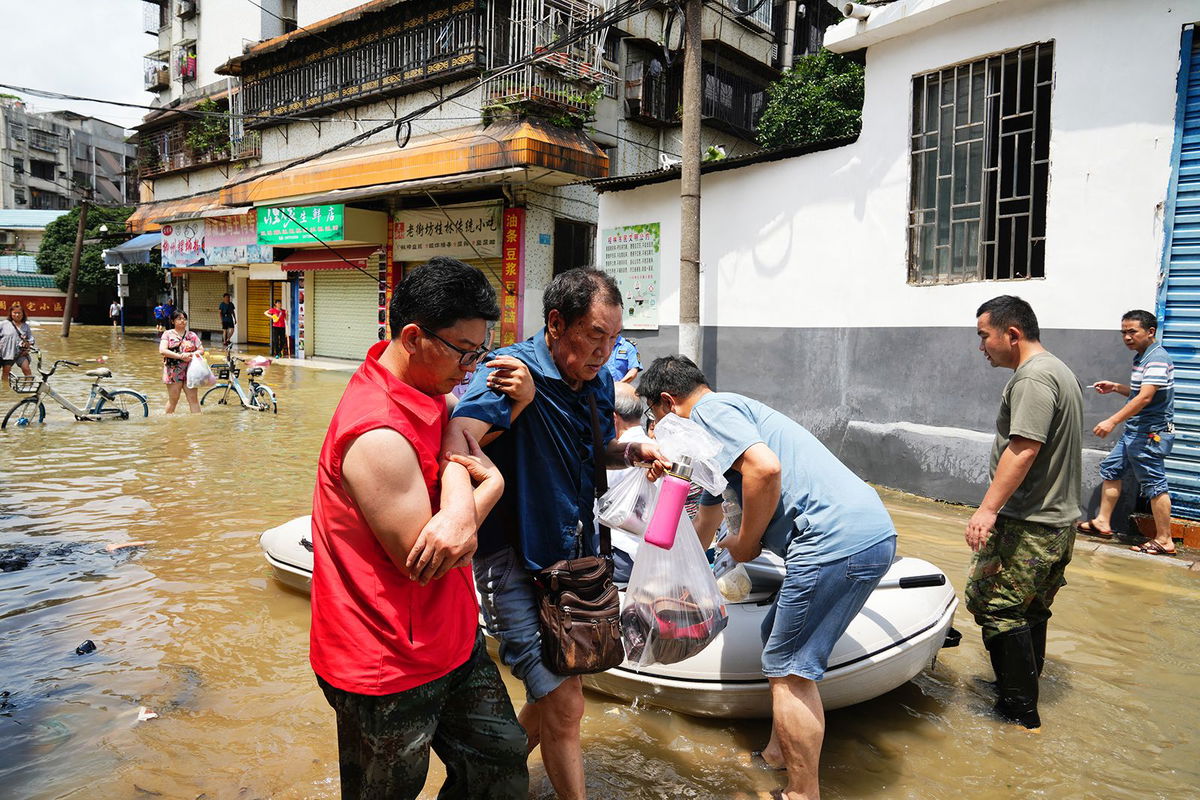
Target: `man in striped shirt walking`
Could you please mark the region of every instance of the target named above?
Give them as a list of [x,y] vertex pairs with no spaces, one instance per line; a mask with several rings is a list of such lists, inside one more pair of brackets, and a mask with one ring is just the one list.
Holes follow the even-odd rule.
[[1093,387],[1099,394],[1118,393],[1129,398],[1120,410],[1095,426],[1093,433],[1102,438],[1110,434],[1118,424],[1125,422],[1125,430],[1107,458],[1102,461],[1099,469],[1103,484],[1100,507],[1095,518],[1078,526],[1081,533],[1111,539],[1111,515],[1121,492],[1121,476],[1131,468],[1143,495],[1149,499],[1155,523],[1156,536],[1131,549],[1147,554],[1171,556],[1176,554],[1170,530],[1171,507],[1164,467],[1164,457],[1170,453],[1174,437],[1173,415],[1174,369],[1172,358],[1156,340],[1157,318],[1145,310],[1133,310],[1123,315],[1121,332],[1125,345],[1136,353],[1129,386],[1105,380],[1096,382]]

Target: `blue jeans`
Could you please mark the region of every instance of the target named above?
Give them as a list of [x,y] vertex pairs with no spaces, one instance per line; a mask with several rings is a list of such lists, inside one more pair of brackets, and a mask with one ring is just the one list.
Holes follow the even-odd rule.
[[511,547],[474,560],[474,572],[487,630],[499,643],[499,658],[525,685],[529,702],[536,702],[555,690],[568,677],[552,672],[543,661],[537,599],[529,572]]
[[[1163,431],[1155,433],[1125,431],[1110,453],[1100,464],[1099,471],[1102,480],[1118,480],[1131,468],[1144,497],[1152,499],[1168,491],[1163,460],[1171,451],[1175,434]],[[1159,441],[1153,440],[1156,435]]]
[[762,626],[764,648],[762,659],[763,672],[769,679],[795,675],[815,681],[823,678],[830,653],[890,566],[895,557],[896,545],[895,535],[847,557],[823,564],[805,563],[795,556],[798,543],[794,538],[787,549],[785,580]]

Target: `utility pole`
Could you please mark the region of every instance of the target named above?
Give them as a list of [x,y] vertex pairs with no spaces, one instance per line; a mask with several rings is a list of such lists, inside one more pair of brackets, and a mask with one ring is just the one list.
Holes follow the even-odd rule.
[[701,64],[703,0],[685,0],[684,9],[685,30],[682,87],[682,152],[680,205],[681,211],[681,231],[679,297],[680,307],[679,352],[700,364],[699,268],[700,264],[701,140]]
[[65,338],[69,337],[77,283],[78,274],[86,224],[89,210],[88,200],[82,200],[80,206],[80,212],[69,278],[64,314],[62,324],[61,336]]

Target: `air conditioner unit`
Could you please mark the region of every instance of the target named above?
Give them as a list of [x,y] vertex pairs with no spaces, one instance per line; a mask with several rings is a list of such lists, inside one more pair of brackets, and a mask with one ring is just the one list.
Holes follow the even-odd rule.
[[177,16],[184,19],[192,17],[197,13],[198,7],[197,0],[178,0],[179,3],[177,11]]
[[15,232],[9,231],[0,231],[0,245],[11,245],[16,244],[17,238]]

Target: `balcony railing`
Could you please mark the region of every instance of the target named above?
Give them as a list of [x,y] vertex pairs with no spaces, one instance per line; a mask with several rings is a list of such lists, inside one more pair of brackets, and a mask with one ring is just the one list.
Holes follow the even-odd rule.
[[[718,124],[745,138],[753,138],[765,101],[764,86],[735,73],[729,72],[706,62],[702,67],[702,88],[701,116],[706,122]],[[678,65],[669,70],[659,67],[652,69],[647,63],[635,64],[627,70],[626,92],[627,110],[632,118],[650,125],[675,125],[681,121],[682,81]]]
[[148,34],[156,34],[169,24],[168,7],[168,0],[143,0],[143,31]]
[[144,59],[144,86],[147,91],[156,91],[170,87],[170,68],[166,61],[151,59]]
[[768,31],[772,31],[773,17],[773,0],[766,0],[760,4],[757,0],[726,0],[728,7],[740,14],[744,14],[749,9],[754,8],[753,12],[742,17],[742,19]]
[[528,65],[514,72],[501,75],[487,83],[485,98],[488,106],[502,106],[531,103],[575,113],[588,113],[591,109],[586,87],[581,86],[579,81],[537,65]]
[[[220,141],[208,143],[199,149],[189,142],[189,132],[195,123],[180,123],[164,129],[144,133],[138,147],[138,167],[141,178],[146,178],[176,172],[192,170],[229,161],[232,157],[232,149],[227,136],[221,135]],[[245,144],[245,149],[249,150],[258,145]],[[236,158],[247,158],[253,156],[240,154]]]
[[[294,49],[247,62],[243,69],[242,90],[245,113],[249,116],[294,114],[314,109],[331,110],[364,102],[365,97],[400,94],[424,84],[442,82],[478,72],[484,67],[485,37],[482,11],[474,0],[446,3],[395,6],[395,20],[350,25],[322,34],[320,42],[310,42],[311,52]],[[259,127],[269,123],[247,123]]]

